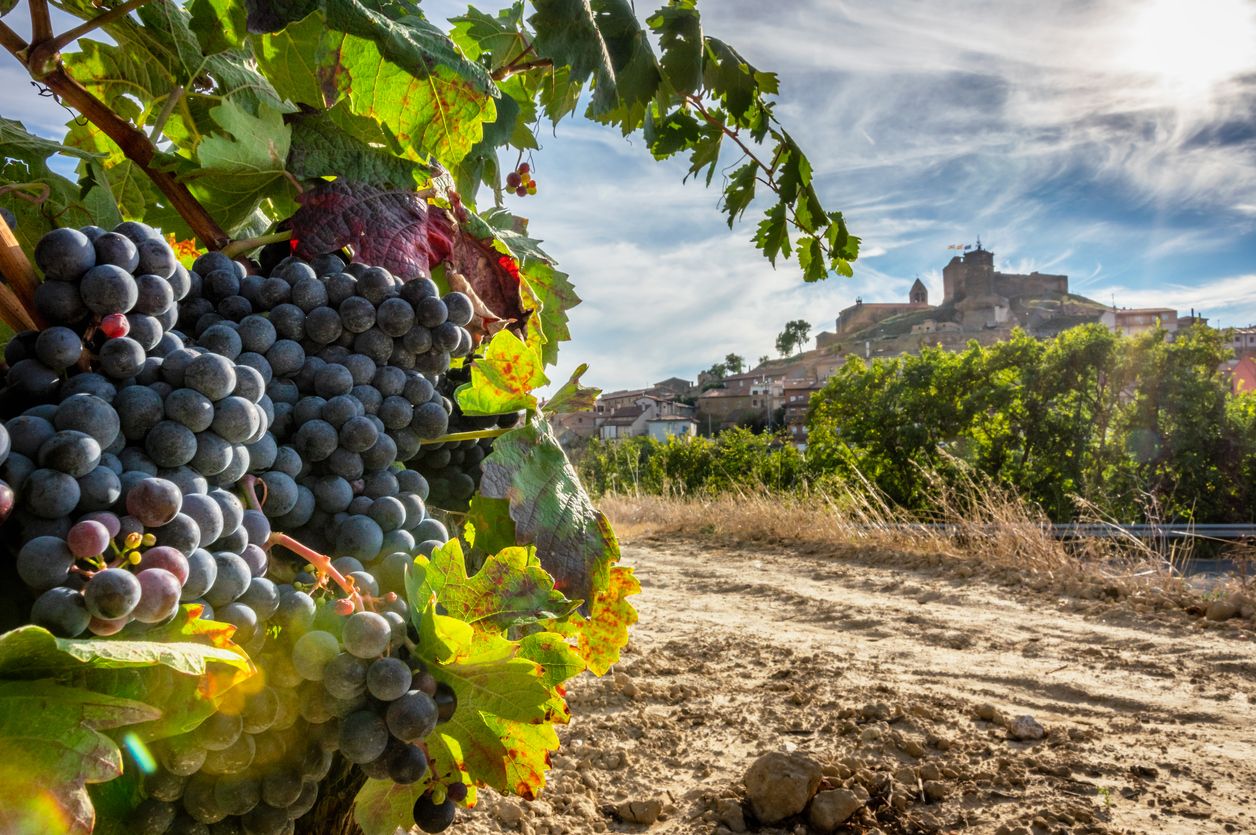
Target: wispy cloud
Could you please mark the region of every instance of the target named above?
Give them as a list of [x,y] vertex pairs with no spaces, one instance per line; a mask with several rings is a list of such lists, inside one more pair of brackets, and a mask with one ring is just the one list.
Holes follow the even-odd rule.
[[1222,326],[1246,325],[1256,321],[1256,272],[1204,281],[1195,284],[1177,283],[1141,287],[1112,285],[1097,288],[1096,294],[1102,302],[1114,298],[1119,307],[1168,307],[1184,311],[1190,308],[1212,318],[1211,324]]

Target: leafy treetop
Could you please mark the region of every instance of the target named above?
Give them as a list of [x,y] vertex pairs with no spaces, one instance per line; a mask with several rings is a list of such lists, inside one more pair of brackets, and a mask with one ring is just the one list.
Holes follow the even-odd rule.
[[806,343],[812,326],[804,320],[793,320],[787,322],[783,330],[778,336],[775,344],[777,350],[781,356],[789,356],[802,348]]

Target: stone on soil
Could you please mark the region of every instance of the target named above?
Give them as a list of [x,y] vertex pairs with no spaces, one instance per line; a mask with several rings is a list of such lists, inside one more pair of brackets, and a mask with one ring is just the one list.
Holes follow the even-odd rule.
[[652,824],[658,820],[663,808],[662,800],[657,799],[650,799],[646,800],[628,800],[618,804],[615,810],[617,817],[626,822],[647,825]]
[[745,784],[752,811],[759,821],[769,824],[776,823],[803,811],[818,789],[821,781],[821,768],[816,762],[802,755],[772,752],[759,757],[752,765],[745,776]]
[[741,833],[747,830],[741,805],[737,800],[730,798],[723,798],[718,801],[715,812],[718,822],[734,833]]
[[812,828],[821,833],[833,833],[864,804],[852,791],[842,788],[820,792],[812,799],[808,814],[808,820]]
[[1045,736],[1046,732],[1042,725],[1033,717],[1028,715],[1015,717],[1008,727],[1009,736],[1013,739],[1022,741],[1039,740]]

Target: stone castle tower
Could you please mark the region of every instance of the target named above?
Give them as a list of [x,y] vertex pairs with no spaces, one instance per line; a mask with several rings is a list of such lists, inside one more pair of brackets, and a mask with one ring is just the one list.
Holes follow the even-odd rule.
[[1027,275],[998,272],[994,271],[993,252],[984,249],[978,240],[976,248],[965,252],[962,258],[956,256],[943,268],[944,303],[958,303],[966,301],[986,303],[1011,296],[1060,297],[1068,293],[1068,276],[1034,272]]

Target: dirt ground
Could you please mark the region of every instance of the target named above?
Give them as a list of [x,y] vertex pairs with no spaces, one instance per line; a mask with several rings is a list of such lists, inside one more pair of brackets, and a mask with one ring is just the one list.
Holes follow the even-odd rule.
[[[623,549],[641,580],[640,619],[620,666],[602,680],[584,676],[570,689],[574,720],[562,731],[563,745],[541,799],[528,803],[483,793],[481,803],[454,825],[459,834],[643,832],[655,833],[810,832],[805,816],[759,828],[745,799],[744,775],[757,756],[774,751],[804,754],[823,766],[824,788],[847,787],[864,802],[838,832],[1145,833],[1256,832],[1256,643],[1250,622],[1217,623],[1117,602],[1065,597],[1052,588],[1013,588],[879,553],[799,553],[640,540]],[[1047,734],[1039,741],[1012,741],[1007,726],[1022,714],[1034,717]],[[653,818],[659,800],[662,814],[650,825],[624,820]]]

